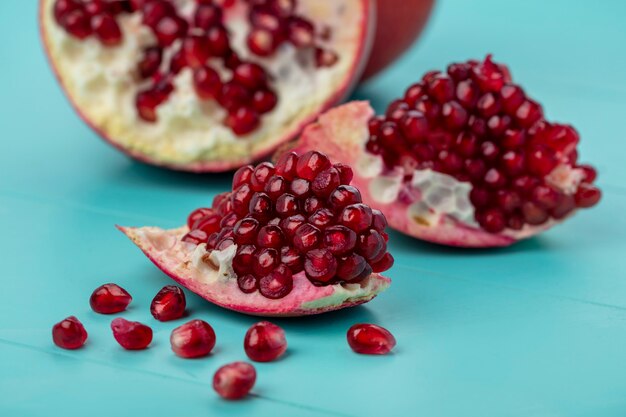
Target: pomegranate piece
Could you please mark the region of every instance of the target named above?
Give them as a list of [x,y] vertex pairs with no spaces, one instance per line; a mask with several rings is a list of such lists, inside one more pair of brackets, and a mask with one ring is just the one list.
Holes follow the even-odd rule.
[[258,362],[268,362],[276,360],[284,354],[287,348],[287,343],[284,330],[280,327],[272,323],[266,321],[262,321],[255,324],[250,327],[247,332],[244,339],[244,349],[248,357],[252,360]]
[[186,302],[185,294],[180,287],[173,285],[169,285],[164,287],[159,291],[151,302],[150,311],[153,317],[157,320],[164,322],[174,320],[180,318],[185,314]]
[[152,329],[146,325],[138,322],[134,322],[121,318],[116,318],[111,323],[111,328],[115,339],[125,350],[141,350],[147,348],[151,342],[153,337]]
[[[210,208],[201,208],[193,211],[187,218],[187,226],[169,231],[153,228],[123,229],[164,271],[178,282],[211,301],[235,310],[262,315],[298,315],[324,311],[367,301],[386,286],[387,279],[377,275],[393,266],[393,258],[387,251],[386,219],[382,213],[362,203],[359,191],[349,184],[353,177],[351,169],[343,164],[332,164],[326,155],[319,152],[286,153],[275,166],[268,162],[241,168],[234,175],[232,192],[218,195]],[[321,176],[333,179],[316,188],[316,193],[304,192],[294,184],[310,182],[301,175],[316,181]],[[317,300],[311,312],[301,303]],[[207,223],[211,228],[211,234],[205,233]],[[347,283],[360,285],[343,286]]]
[[90,298],[90,307],[96,312],[102,314],[113,314],[125,311],[132,300],[132,296],[123,288],[113,283],[109,283],[101,286],[94,290]]
[[[294,150],[326,152],[332,162],[359,167],[354,173],[353,183],[363,192],[363,197],[345,189],[333,191],[330,197],[333,205],[345,207],[339,222],[358,232],[374,219],[368,211],[355,209],[362,199],[369,207],[383,211],[391,221],[390,226],[412,236],[442,244],[470,247],[504,246],[540,233],[573,214],[575,210],[595,206],[601,198],[601,192],[593,183],[596,179],[596,169],[578,162],[576,147],[580,139],[575,129],[569,125],[547,121],[541,106],[513,81],[507,68],[488,57],[482,61],[470,61],[452,64],[446,71],[431,71],[407,89],[403,96],[390,104],[384,115],[376,116],[365,103],[354,103],[332,110],[304,132]],[[375,233],[366,238],[360,236],[361,254],[377,246]],[[369,260],[381,267],[390,261],[381,262],[382,258],[371,254]],[[333,137],[330,132],[341,132],[342,137]]]
[[83,346],[88,338],[88,335],[82,323],[74,316],[70,316],[54,325],[52,331],[53,342],[58,346],[64,349],[74,350]]
[[254,385],[256,380],[256,370],[251,364],[244,362],[235,362],[223,366],[218,369],[214,375],[213,380],[213,388],[222,398],[229,400],[238,400],[246,397]]
[[212,327],[204,321],[195,319],[188,322],[179,327],[175,328],[172,332],[170,338],[171,347],[175,354],[183,358],[196,358],[206,356],[211,352],[215,345],[216,341],[216,336]]
[[[198,1],[194,0],[41,0],[41,24],[46,48],[62,85],[70,85],[69,80],[81,79],[87,90],[79,96],[72,91],[67,92],[84,118],[117,147],[144,161],[189,171],[226,171],[259,159],[297,135],[305,124],[346,94],[359,74],[360,63],[368,54],[373,8],[370,0],[339,0],[323,8],[315,7],[315,0]],[[136,92],[131,99],[115,78],[102,75],[118,69],[107,67],[114,65],[136,65],[136,76],[126,80]],[[276,112],[286,89],[297,89],[300,99],[289,104],[288,111]],[[119,112],[117,106],[93,106],[104,102],[134,105],[135,113]],[[175,132],[175,140],[168,143],[149,132],[161,130]],[[63,44],[71,38],[74,46],[71,58]],[[81,70],[86,59],[94,69],[88,73]],[[294,75],[311,82],[293,84]],[[122,48],[124,44],[139,44],[141,48]],[[195,93],[194,98],[180,91],[189,91],[190,86]],[[168,83],[169,91],[163,93],[161,83]],[[113,122],[104,124],[96,113]],[[124,129],[112,129],[113,124]],[[128,19],[130,13],[138,18]]]
[[355,324],[347,331],[347,339],[349,344],[353,351],[360,354],[381,355],[388,354],[396,346],[396,341],[393,335],[385,328],[372,324]]

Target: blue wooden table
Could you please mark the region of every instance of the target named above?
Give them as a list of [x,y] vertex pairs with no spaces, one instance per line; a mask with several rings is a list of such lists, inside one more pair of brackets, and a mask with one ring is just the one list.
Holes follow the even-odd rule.
[[[201,360],[181,360],[171,353],[167,336],[176,323],[156,323],[147,312],[152,295],[170,281],[147,261],[113,224],[177,226],[191,209],[208,203],[214,194],[227,188],[230,175],[196,176],[164,171],[135,163],[104,144],[74,115],[48,70],[38,39],[35,0],[4,0],[0,2],[0,416],[268,416],[583,417],[626,416],[626,141],[624,122],[626,115],[626,3],[620,0],[596,2],[565,0],[499,1],[440,0],[426,34],[415,48],[390,70],[355,93],[358,98],[369,98],[379,110],[426,70],[443,67],[452,61],[479,58],[490,52],[511,67],[516,79],[544,104],[550,118],[574,123],[583,135],[582,158],[597,164],[605,196],[600,205],[540,237],[503,250],[465,251],[428,245],[392,232],[390,244],[396,258],[390,290],[365,307],[307,319],[277,320],[287,331],[290,353],[278,363],[257,365],[259,376],[254,397],[236,404],[219,400],[210,387],[211,375],[221,364],[245,358],[241,342],[246,329],[256,319],[219,309],[189,293],[190,315],[210,321],[219,336],[215,355]],[[155,331],[154,344],[145,352],[124,352],[111,337],[108,318],[91,312],[87,297],[97,285],[111,280],[124,286],[136,297],[124,318],[148,321]],[[399,340],[396,352],[383,358],[353,355],[345,342],[345,331],[353,322],[376,322],[389,328]],[[74,352],[62,351],[51,344],[50,326],[71,313],[82,319],[91,335],[85,348]]]

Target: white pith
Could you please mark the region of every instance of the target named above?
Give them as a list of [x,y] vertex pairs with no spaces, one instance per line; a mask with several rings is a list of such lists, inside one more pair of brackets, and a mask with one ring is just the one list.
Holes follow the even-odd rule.
[[[326,47],[338,53],[339,61],[330,68],[314,68],[311,51],[305,55],[307,64],[301,64],[301,54],[290,44],[283,45],[271,59],[264,59],[251,55],[245,45],[246,30],[241,30],[242,26],[248,27],[242,4],[230,10],[224,22],[234,36],[230,42],[240,57],[261,63],[276,81],[270,84],[279,96],[279,103],[274,110],[263,116],[260,128],[241,139],[222,123],[227,113],[212,100],[201,101],[192,89],[190,69],[182,70],[174,80],[176,89],[165,103],[157,108],[158,123],[147,123],[140,119],[135,108],[135,95],[148,84],[136,82],[136,68],[143,48],[157,44],[151,30],[141,24],[141,14],[121,15],[117,18],[124,36],[122,45],[115,47],[105,47],[92,36],[82,41],[74,39],[55,22],[52,13],[54,0],[43,0],[42,25],[48,51],[66,90],[85,118],[115,143],[131,152],[162,163],[182,166],[196,162],[216,161],[227,166],[229,161],[251,160],[253,156],[271,149],[274,142],[283,139],[283,134],[295,129],[312,115],[321,110],[334,95],[344,87],[361,49],[365,31],[369,30],[361,20],[367,18],[364,14],[364,2],[351,0],[335,1],[328,0],[300,2],[298,11],[320,27],[331,27],[333,36]],[[174,0],[181,14],[190,15],[196,0]],[[222,63],[212,59],[212,65],[223,73]]]
[[144,227],[122,229],[158,266],[174,278],[181,278],[180,282],[194,292],[194,283],[210,290],[211,294],[199,294],[217,304],[246,313],[261,315],[290,315],[290,312],[297,312],[296,316],[310,311],[322,311],[338,308],[342,306],[369,300],[388,287],[389,281],[377,274],[372,274],[359,284],[338,284],[319,287],[312,284],[302,272],[293,276],[294,282],[293,290],[286,297],[276,300],[268,299],[259,293],[245,294],[238,288],[237,277],[232,268],[232,263],[236,250],[236,244],[221,251],[207,251],[205,244],[197,245],[184,242],[180,239],[189,231],[187,227],[170,230],[166,230],[155,227]]

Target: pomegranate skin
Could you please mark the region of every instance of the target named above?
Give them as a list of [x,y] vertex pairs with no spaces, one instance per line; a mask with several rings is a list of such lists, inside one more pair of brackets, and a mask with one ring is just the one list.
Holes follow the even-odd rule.
[[273,361],[281,357],[286,351],[287,347],[287,343],[284,330],[280,327],[272,323],[266,321],[262,321],[251,326],[246,333],[244,340],[244,349],[248,357],[255,362],[268,362]]
[[216,339],[215,332],[209,323],[201,320],[192,320],[179,327],[175,328],[170,336],[170,343],[175,354],[183,358],[191,359],[206,356],[214,349]]
[[377,325],[371,324],[355,324],[347,331],[347,340],[352,350],[359,354],[380,355],[384,355],[390,353],[397,343],[394,336],[386,329]]
[[138,322],[132,322],[122,318],[116,318],[111,323],[111,328],[115,339],[125,350],[142,350],[148,347],[152,341],[153,335],[152,329],[146,325]]
[[53,342],[58,346],[64,349],[73,350],[77,349],[83,346],[88,338],[88,334],[83,325],[75,316],[70,316],[54,325],[52,331]]
[[185,314],[186,302],[186,298],[184,292],[180,287],[173,285],[169,285],[162,288],[157,294],[151,302],[150,311],[153,317],[157,320],[164,322],[174,320],[180,318]]
[[107,283],[95,289],[90,298],[90,307],[96,312],[102,314],[114,314],[124,311],[132,301],[132,297],[125,289],[114,283]]
[[214,375],[213,382],[213,389],[223,398],[229,400],[238,400],[246,397],[254,385],[256,380],[256,370],[251,364],[244,362],[235,362],[230,364],[225,365],[218,369]]

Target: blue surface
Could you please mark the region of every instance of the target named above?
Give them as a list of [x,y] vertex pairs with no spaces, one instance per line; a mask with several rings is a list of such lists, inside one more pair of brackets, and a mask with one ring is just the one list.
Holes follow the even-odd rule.
[[[509,63],[517,80],[544,104],[550,117],[574,123],[583,135],[582,156],[598,165],[605,196],[601,204],[542,236],[504,250],[466,251],[431,246],[392,232],[390,244],[397,261],[390,274],[394,281],[390,290],[367,306],[314,318],[277,321],[288,331],[289,354],[278,363],[257,365],[259,376],[254,397],[235,404],[219,400],[209,387],[212,374],[221,364],[245,358],[241,344],[246,329],[255,319],[222,310],[189,293],[190,315],[210,321],[219,336],[216,352],[209,358],[189,361],[176,358],[168,347],[168,332],[180,322],[162,324],[149,318],[149,299],[169,280],[148,262],[112,225],[116,224],[176,226],[192,208],[206,204],[230,182],[229,175],[195,176],[163,171],[132,162],[100,141],[72,112],[47,67],[38,41],[35,1],[0,1],[0,124],[2,131],[0,154],[0,254],[2,259],[0,317],[0,416],[109,416],[113,415],[196,416],[271,416],[584,417],[626,416],[626,165],[623,121],[626,110],[626,1],[553,1],[441,0],[423,40],[388,72],[356,92],[357,98],[370,98],[379,109],[425,71],[493,51],[497,60]],[[124,352],[110,336],[109,318],[90,311],[87,298],[96,285],[115,280],[136,297],[124,317],[148,322],[155,329],[155,343],[145,352]],[[359,321],[377,322],[389,328],[399,340],[396,352],[386,358],[353,355],[344,340],[347,327]],[[50,337],[51,324],[73,313],[85,323],[90,335],[86,348],[71,353],[53,347]]]

